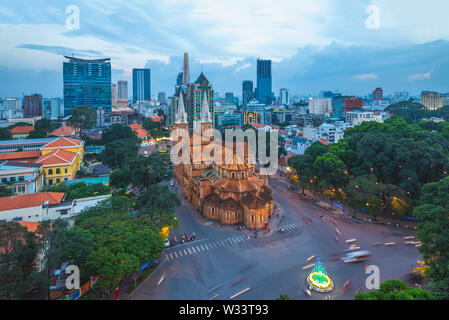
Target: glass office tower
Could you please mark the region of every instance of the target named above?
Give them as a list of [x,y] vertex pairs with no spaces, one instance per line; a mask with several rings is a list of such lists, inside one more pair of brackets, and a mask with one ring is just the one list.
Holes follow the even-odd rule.
[[271,61],[272,60],[265,60],[257,59],[257,79],[256,98],[259,102],[267,105],[271,104],[273,100],[272,85]]
[[138,101],[151,101],[151,86],[150,69],[133,69],[133,103],[136,103]]
[[67,62],[63,62],[64,96],[64,116],[68,116],[71,109],[81,106],[89,106],[97,111],[97,126],[108,126],[111,122],[112,101],[111,70],[110,58],[103,59],[89,60],[70,57],[66,56]]

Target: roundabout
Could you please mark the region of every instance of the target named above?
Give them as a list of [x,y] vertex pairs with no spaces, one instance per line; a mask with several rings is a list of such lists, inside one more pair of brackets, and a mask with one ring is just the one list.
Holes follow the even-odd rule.
[[324,266],[323,266],[319,260],[318,261],[313,269],[306,279],[309,289],[322,293],[326,293],[331,291],[335,288],[333,282],[329,276],[328,276]]

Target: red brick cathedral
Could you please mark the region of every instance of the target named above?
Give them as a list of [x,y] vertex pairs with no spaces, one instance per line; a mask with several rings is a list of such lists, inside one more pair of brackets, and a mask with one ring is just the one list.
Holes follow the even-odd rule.
[[[268,185],[267,177],[259,174],[259,170],[248,162],[248,147],[245,142],[245,156],[239,156],[236,152],[237,147],[235,142],[232,151],[232,159],[224,159],[226,152],[225,142],[221,145],[223,159],[228,161],[207,163],[203,160],[201,155],[194,158],[194,141],[201,141],[201,153],[212,141],[194,137],[199,132],[190,129],[189,133],[190,145],[190,162],[186,164],[179,164],[174,166],[175,175],[181,186],[186,197],[203,216],[218,221],[222,224],[232,225],[241,223],[247,227],[261,229],[274,213],[274,202],[272,192]],[[180,129],[188,130],[188,124],[182,96],[181,94],[173,130]],[[201,120],[196,125],[204,132],[212,127],[207,99],[203,99],[201,110]]]

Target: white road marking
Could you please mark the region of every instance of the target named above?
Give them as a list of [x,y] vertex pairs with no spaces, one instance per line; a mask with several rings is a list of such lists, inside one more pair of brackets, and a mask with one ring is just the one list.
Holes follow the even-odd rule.
[[221,241],[222,246],[226,245],[225,244],[224,241]]
[[170,254],[170,258],[173,259],[173,256],[171,252]]
[[182,257],[182,255],[181,251],[177,252],[179,253],[180,257]]
[[174,252],[174,253],[177,259],[177,257],[178,257],[176,252]]
[[209,248],[205,243],[204,247],[208,250],[209,250]]
[[167,260],[169,260],[169,259],[168,255],[165,255]]
[[194,248],[192,247],[193,252],[196,254],[196,252]]
[[185,254],[186,256],[187,254],[187,253],[185,249],[183,250]]
[[187,249],[189,253],[190,255],[191,253],[190,248],[187,248]]

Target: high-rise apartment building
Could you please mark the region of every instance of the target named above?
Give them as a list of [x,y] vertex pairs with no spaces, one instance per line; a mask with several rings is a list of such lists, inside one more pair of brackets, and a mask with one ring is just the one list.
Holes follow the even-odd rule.
[[242,102],[243,106],[246,106],[254,97],[253,81],[247,80],[246,80],[242,82]]
[[24,96],[23,117],[24,118],[31,118],[38,117],[42,116],[42,96],[39,94],[35,94],[28,96]]
[[64,116],[68,116],[73,108],[81,106],[89,106],[97,111],[97,125],[102,126],[108,126],[111,122],[112,99],[111,70],[110,58],[89,60],[70,57],[66,56],[67,62],[63,62],[64,94]]
[[150,69],[133,69],[133,103],[136,103],[138,101],[151,101],[151,74]]
[[117,96],[119,100],[128,100],[128,82],[124,80],[119,80],[117,85],[118,89],[118,93]]
[[60,98],[43,98],[42,101],[42,116],[44,119],[53,120],[57,120],[59,116],[63,116],[63,111],[61,107],[62,106]]
[[427,109],[432,110],[436,110],[441,109],[444,105],[444,97],[438,93],[434,92],[424,91],[421,95],[421,102]]
[[309,98],[309,114],[313,114],[317,115],[324,114],[331,114],[332,112],[332,99],[316,98]]
[[197,80],[193,83],[188,83],[186,91],[186,105],[187,117],[189,128],[196,128],[201,117],[201,108],[203,101],[203,96],[207,98],[211,119],[215,119],[214,110],[214,91],[213,86],[204,75],[205,74],[201,73]]
[[258,101],[267,105],[271,104],[273,100],[272,83],[271,60],[265,60],[257,59],[257,85],[256,92],[255,96]]

